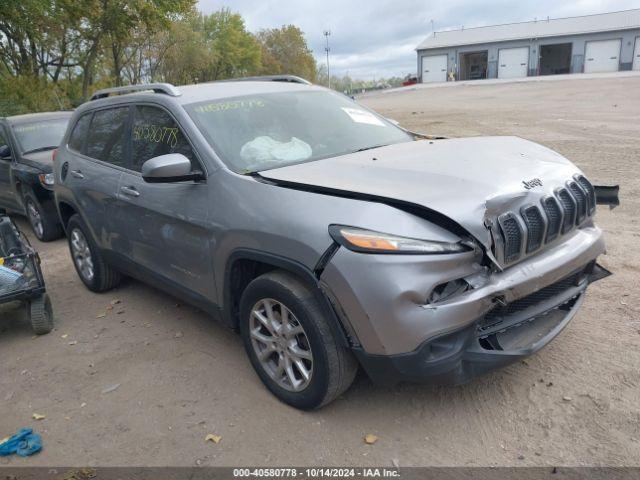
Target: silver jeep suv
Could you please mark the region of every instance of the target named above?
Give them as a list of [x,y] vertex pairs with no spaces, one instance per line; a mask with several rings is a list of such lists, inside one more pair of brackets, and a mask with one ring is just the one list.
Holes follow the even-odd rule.
[[458,383],[536,352],[564,329],[581,305],[588,284],[609,274],[595,262],[605,249],[601,231],[593,224],[597,191],[576,166],[556,152],[517,137],[437,139],[411,133],[339,93],[287,76],[176,87],[163,83],[99,91],[74,114],[55,161],[55,199],[78,274],[90,291],[102,292],[117,286],[122,274],[138,278],[198,306],[228,326],[239,330],[251,363],[268,389],[281,400],[302,410],[320,407],[346,391],[360,366],[377,382],[421,381]]

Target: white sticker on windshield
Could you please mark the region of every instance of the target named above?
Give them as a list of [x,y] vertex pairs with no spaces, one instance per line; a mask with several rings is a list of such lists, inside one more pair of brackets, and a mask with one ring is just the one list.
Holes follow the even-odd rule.
[[371,113],[367,111],[353,108],[342,107],[343,110],[354,122],[380,126],[386,126],[381,120]]

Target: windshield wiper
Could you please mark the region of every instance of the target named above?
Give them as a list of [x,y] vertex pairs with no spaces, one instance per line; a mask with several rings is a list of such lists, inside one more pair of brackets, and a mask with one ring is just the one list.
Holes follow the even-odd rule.
[[379,148],[384,147],[390,145],[388,144],[379,144],[381,145],[377,145],[366,147],[365,147],[355,150],[354,154],[355,153],[370,150]]
[[58,148],[57,144],[56,146],[49,146],[41,147],[33,149],[23,152],[23,154],[28,154],[40,152],[44,151],[51,150]]

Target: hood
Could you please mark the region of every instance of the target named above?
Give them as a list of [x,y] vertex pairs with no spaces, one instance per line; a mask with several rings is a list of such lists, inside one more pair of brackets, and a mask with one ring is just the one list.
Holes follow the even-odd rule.
[[42,151],[31,153],[21,155],[20,159],[20,163],[30,166],[48,173],[52,171],[53,165],[52,156],[53,150],[45,150],[47,151]]
[[470,233],[487,248],[491,249],[491,235],[486,225],[493,223],[498,215],[531,202],[539,202],[542,197],[562,185],[579,171],[572,163],[558,153],[535,143],[516,137],[474,137],[468,138],[408,142],[342,156],[259,172],[261,176],[281,184],[344,193],[376,197],[382,201],[394,200],[419,206],[443,214]]

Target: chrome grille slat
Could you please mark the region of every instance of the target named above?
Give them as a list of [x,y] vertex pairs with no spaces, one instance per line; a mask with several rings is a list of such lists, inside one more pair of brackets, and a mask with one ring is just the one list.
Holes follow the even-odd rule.
[[564,234],[572,228],[575,222],[576,216],[576,204],[573,198],[565,188],[563,188],[558,190],[557,195],[563,209],[564,215],[562,230],[562,234]]
[[547,196],[542,199],[541,202],[548,221],[547,230],[545,241],[547,243],[555,239],[559,235],[562,224],[562,219],[563,219],[561,207],[555,197]]
[[545,221],[539,208],[534,205],[526,207],[522,207],[521,214],[527,229],[527,238],[526,253],[530,253],[540,248],[543,242],[545,231]]
[[595,190],[592,184],[582,175],[577,175],[575,178],[578,183],[583,189],[586,192],[588,200],[588,215],[592,215],[594,213],[596,206],[596,199]]
[[569,182],[567,185],[570,193],[576,201],[577,210],[576,221],[575,219],[576,225],[580,224],[586,218],[588,209],[586,193],[581,189],[576,182]]
[[504,259],[506,263],[511,263],[518,259],[521,254],[523,233],[519,223],[515,215],[510,213],[504,215],[499,219],[499,223],[504,243]]

